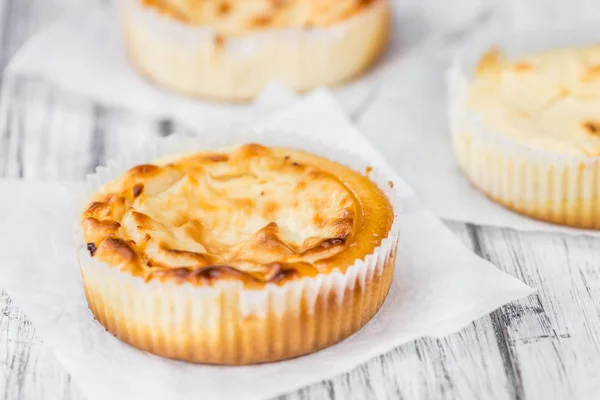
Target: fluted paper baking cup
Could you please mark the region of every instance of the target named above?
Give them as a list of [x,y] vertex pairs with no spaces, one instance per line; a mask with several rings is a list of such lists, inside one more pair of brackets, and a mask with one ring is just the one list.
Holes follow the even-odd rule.
[[119,0],[119,11],[124,38],[130,60],[139,72],[158,85],[183,94],[230,101],[246,101],[256,97],[270,82],[277,82],[297,91],[304,91],[324,85],[331,85],[353,78],[368,68],[381,53],[386,44],[389,32],[390,18],[387,0],[376,0],[355,16],[330,26],[305,29],[274,29],[252,32],[240,37],[224,37],[207,28],[188,25],[145,5],[139,0]]
[[600,31],[587,29],[558,29],[509,36],[493,41],[482,41],[456,57],[448,73],[449,105],[449,114],[451,133],[454,149],[459,165],[473,184],[490,198],[512,210],[540,220],[579,228],[600,229],[600,157],[559,153],[532,147],[514,141],[486,126],[478,114],[466,106],[467,94],[475,67],[483,54],[493,47],[498,47],[511,57],[515,57],[562,47],[589,45],[600,42]]
[[184,283],[148,281],[113,266],[100,262],[89,254],[79,222],[80,215],[92,195],[103,185],[113,180],[133,166],[154,161],[163,157],[217,149],[243,143],[254,142],[270,146],[299,149],[326,157],[359,171],[364,170],[369,164],[358,155],[343,151],[333,146],[281,132],[255,131],[243,134],[226,133],[205,138],[172,137],[151,141],[140,151],[109,163],[88,178],[86,189],[78,200],[74,232],[86,296],[94,316],[106,329],[125,342],[158,355],[192,362],[236,365],[276,361],[310,353],[334,344],[356,332],[372,318],[384,302],[392,281],[399,236],[399,196],[386,177],[373,170],[368,177],[385,192],[394,209],[394,220],[388,235],[374,251],[363,259],[357,260],[344,273],[336,271],[278,285],[266,284],[263,289],[246,289],[240,281],[217,281],[214,286],[206,287]]

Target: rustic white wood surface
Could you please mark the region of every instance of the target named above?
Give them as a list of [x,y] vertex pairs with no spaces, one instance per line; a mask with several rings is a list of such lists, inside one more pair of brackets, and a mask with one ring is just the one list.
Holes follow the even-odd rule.
[[[500,268],[538,289],[537,293],[524,300],[510,304],[475,322],[462,331],[443,339],[421,339],[370,361],[352,372],[287,395],[284,399],[600,399],[600,239],[516,232],[512,230],[448,223],[449,227],[474,251]],[[46,83],[30,79],[22,79],[9,86],[2,81],[4,92],[0,105],[8,117],[0,122],[0,176],[28,179],[80,179],[106,159],[152,135],[166,135],[179,128],[175,123],[150,121],[117,109],[109,109],[63,92]],[[0,302],[0,399],[82,399],[77,387],[49,349],[36,336],[35,327],[3,291]],[[20,45],[39,27],[75,5],[81,6],[81,0],[0,0],[0,67],[4,66]],[[390,160],[394,155],[393,144],[402,142],[399,138],[378,136],[377,130],[365,128],[364,132]],[[359,126],[370,105],[365,103],[365,108],[353,116]],[[522,2],[509,2],[527,8]],[[434,8],[433,1],[424,1]]]

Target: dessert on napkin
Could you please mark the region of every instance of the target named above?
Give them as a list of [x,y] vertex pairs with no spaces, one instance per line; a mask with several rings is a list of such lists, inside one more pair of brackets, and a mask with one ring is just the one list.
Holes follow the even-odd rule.
[[[116,179],[106,180],[102,173],[94,178],[89,190],[93,193],[81,217],[81,230],[76,233],[82,277],[89,306],[99,322],[118,338],[136,347],[162,356],[194,362],[217,364],[248,364],[281,360],[313,352],[336,343],[353,334],[370,320],[383,304],[392,282],[399,231],[398,217],[399,203],[389,180],[379,177],[371,170],[367,176],[337,162],[303,151],[252,144],[207,151],[195,141],[154,162],[133,167]],[[326,147],[319,146],[321,154],[331,154]]]
[[[326,92],[319,92],[265,121],[262,126],[263,135],[250,137],[220,132],[208,132],[190,143],[173,136],[154,142],[99,171],[91,177],[84,197],[76,196],[78,206],[71,203],[80,190],[60,183],[0,180],[0,211],[5,217],[0,222],[0,252],[3,256],[3,266],[0,270],[0,282],[12,299],[28,316],[45,345],[51,347],[86,397],[93,400],[142,398],[152,400],[202,398],[237,399],[257,399],[270,398],[353,369],[358,365],[398,346],[423,336],[439,337],[455,332],[505,303],[530,294],[532,289],[473,254],[438,220],[414,200],[412,191],[381,155],[351,124],[338,105]],[[362,173],[368,165],[374,167],[369,176],[385,194],[390,190],[388,181],[380,182],[377,171],[390,178],[402,200],[401,235],[397,252],[397,267],[385,302],[372,320],[355,334],[338,344],[312,354],[277,363],[266,363],[249,367],[227,367],[179,362],[141,352],[113,337],[94,319],[85,298],[69,220],[75,218],[77,226],[90,198],[106,183],[118,179],[130,167],[201,149],[227,148],[231,143],[268,143],[270,147],[302,149],[348,166]],[[82,235],[77,237],[80,257],[91,257]],[[329,146],[308,144],[326,136],[335,145],[335,151]],[[357,165],[362,155],[367,160],[367,164]],[[124,273],[112,267],[114,275]],[[289,126],[295,127],[294,136],[289,131]],[[386,196],[394,205],[394,195]],[[263,291],[256,291],[258,302]],[[268,130],[277,134],[267,138]]]
[[384,49],[389,32],[390,14],[388,0],[119,0],[120,18],[129,57],[132,63],[141,74],[161,86],[179,93],[229,101],[245,101],[253,98],[271,82],[279,82],[297,91],[305,91],[319,86],[339,83],[358,75],[371,65]]
[[511,58],[495,49],[485,54],[476,67],[471,80],[465,77],[463,86],[452,95],[460,97],[452,113],[452,132],[455,151],[460,165],[473,184],[491,198],[509,208],[529,216],[550,222],[582,228],[600,229],[600,45],[585,47],[560,49]]

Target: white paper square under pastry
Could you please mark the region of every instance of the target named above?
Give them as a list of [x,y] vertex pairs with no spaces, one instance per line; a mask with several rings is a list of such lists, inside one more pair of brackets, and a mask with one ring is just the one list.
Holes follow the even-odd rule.
[[[0,284],[31,319],[40,337],[54,350],[85,396],[91,400],[143,398],[149,400],[200,398],[215,399],[257,399],[271,397],[343,373],[372,358],[402,344],[423,336],[439,337],[457,331],[467,324],[506,303],[531,293],[532,289],[469,252],[449,230],[428,211],[421,208],[412,195],[412,191],[392,172],[394,182],[405,197],[405,203],[396,273],[390,294],[381,310],[366,327],[342,343],[312,355],[278,363],[245,367],[221,367],[194,365],[164,359],[133,349],[107,333],[93,318],[84,299],[72,237],[70,224],[72,188],[64,184],[0,181],[0,215],[7,216],[0,223],[0,253],[2,257]],[[338,106],[326,93],[320,92],[264,124],[273,129],[294,127],[303,135],[323,136],[333,135],[339,145],[357,149],[382,172],[391,172],[389,165],[351,126]]]

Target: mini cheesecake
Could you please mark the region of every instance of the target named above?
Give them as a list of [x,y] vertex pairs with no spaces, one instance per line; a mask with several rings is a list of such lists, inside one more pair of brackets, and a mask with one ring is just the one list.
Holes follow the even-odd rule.
[[152,163],[135,166],[118,178],[102,185],[92,197],[81,215],[80,262],[85,291],[90,308],[98,321],[111,333],[133,346],[161,356],[200,363],[227,364],[248,364],[281,360],[313,352],[336,343],[354,333],[370,320],[384,302],[392,280],[398,236],[395,207],[382,189],[366,176],[343,165],[303,151],[248,144],[232,148],[171,157]]
[[385,48],[390,28],[390,16],[388,0],[119,0],[120,18],[128,55],[134,68],[154,83],[169,90],[188,95],[228,101],[249,101],[272,82],[277,82],[299,92],[325,85],[335,85],[361,74],[375,61]]
[[471,78],[464,77],[464,85],[453,92],[464,94],[454,100],[456,106],[451,110],[454,147],[460,165],[473,184],[491,198],[511,209],[532,217],[550,222],[582,228],[600,229],[600,45],[580,48],[568,48],[510,58],[497,49],[492,49],[482,57]]

